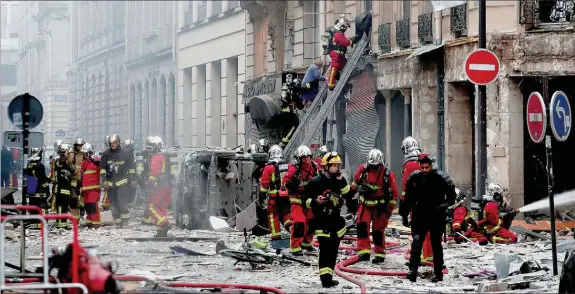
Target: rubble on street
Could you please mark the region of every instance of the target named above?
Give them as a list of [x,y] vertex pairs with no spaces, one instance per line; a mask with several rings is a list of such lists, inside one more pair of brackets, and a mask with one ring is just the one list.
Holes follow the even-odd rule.
[[[338,277],[340,285],[332,289],[323,289],[317,277],[317,256],[303,256],[313,266],[307,267],[296,264],[262,266],[254,270],[247,264],[234,264],[234,259],[215,255],[216,239],[232,246],[245,242],[241,232],[218,232],[203,230],[189,230],[174,229],[169,235],[175,239],[182,237],[194,237],[199,241],[125,241],[131,238],[153,237],[155,231],[153,227],[139,225],[140,219],[134,218],[129,229],[119,229],[109,226],[98,229],[79,229],[81,245],[96,250],[103,260],[117,262],[116,275],[146,275],[156,279],[201,282],[257,284],[278,288],[288,293],[359,293],[359,287]],[[502,292],[527,293],[556,293],[558,288],[558,277],[552,277],[549,242],[540,240],[527,240],[520,243],[509,245],[490,244],[484,247],[469,243],[455,244],[452,240],[444,244],[445,260],[449,272],[443,282],[431,283],[429,279],[433,270],[424,267],[417,282],[411,283],[403,277],[392,277],[349,274],[364,282],[368,293],[395,293],[399,292],[422,293]],[[401,242],[400,248],[388,250],[384,265],[376,265],[366,262],[355,264],[350,267],[399,272],[407,271],[404,253],[409,247],[410,239],[408,235],[387,236],[387,242]],[[32,269],[41,266],[39,231],[28,230],[26,240],[28,261],[27,268]],[[19,231],[8,227],[7,262],[19,264]],[[50,234],[49,247],[65,246],[72,238],[71,231],[53,229]],[[196,252],[196,256],[176,254],[170,250],[174,245]],[[573,236],[564,236],[567,240],[558,239],[560,250],[565,251],[572,244]],[[136,289],[145,285],[145,283],[128,283],[126,289]],[[355,253],[342,250],[339,256],[340,261]],[[496,260],[501,260],[503,255],[510,263],[496,266]],[[495,275],[504,275],[502,279],[496,280]],[[345,240],[341,245],[353,245]],[[269,239],[265,237],[258,237],[265,242]],[[400,225],[393,222],[392,227]],[[560,253],[560,262],[564,253]]]

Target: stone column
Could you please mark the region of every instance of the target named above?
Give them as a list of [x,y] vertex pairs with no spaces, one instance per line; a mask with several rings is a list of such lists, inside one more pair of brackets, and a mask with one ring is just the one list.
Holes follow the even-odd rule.
[[[149,131],[149,115],[150,111],[149,111],[150,89],[150,82],[146,81],[143,86],[142,93],[142,136],[144,139],[151,135]],[[144,141],[141,142],[145,142],[145,139]]]
[[411,136],[412,131],[411,130],[411,124],[412,126],[411,117],[412,110],[411,97],[411,89],[404,89],[403,88],[402,93],[404,97],[404,125],[403,129],[404,137]]
[[[222,146],[222,138],[221,140],[222,132],[222,114],[226,114],[225,113],[225,104],[222,105],[221,100],[221,85],[222,87],[221,74],[222,70],[220,61],[217,61],[210,63],[210,99],[211,123],[210,128],[211,140],[210,145],[215,146]],[[222,107],[224,107],[224,112],[222,113]]]
[[225,89],[225,103],[226,107],[225,116],[225,123],[226,137],[225,146],[231,148],[244,143],[238,141],[238,85],[237,87],[238,79],[238,58],[228,58],[222,64],[222,72],[225,72],[226,78],[222,88]]
[[206,65],[200,65],[196,67],[196,94],[194,98],[196,99],[195,103],[196,107],[192,107],[197,109],[196,114],[196,123],[192,125],[196,128],[196,133],[197,135],[195,147],[206,147]]
[[386,160],[389,161],[391,157],[392,151],[392,134],[391,130],[392,122],[391,118],[392,114],[392,92],[387,95],[385,95],[386,102],[385,107],[386,105],[386,109],[385,136],[385,142],[386,146],[385,155]]

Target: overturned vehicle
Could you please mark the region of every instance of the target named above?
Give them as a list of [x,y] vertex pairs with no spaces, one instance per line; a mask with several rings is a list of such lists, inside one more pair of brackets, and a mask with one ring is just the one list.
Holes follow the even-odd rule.
[[245,153],[241,151],[221,148],[179,151],[180,167],[178,185],[173,194],[172,207],[175,217],[176,225],[181,228],[188,229],[206,229],[210,227],[209,216],[216,216],[226,219],[231,227],[251,229],[257,226],[261,229],[267,231],[267,225],[264,212],[264,217],[257,218],[263,212],[258,196],[259,184],[258,182],[260,171],[265,165],[268,159],[268,153]]

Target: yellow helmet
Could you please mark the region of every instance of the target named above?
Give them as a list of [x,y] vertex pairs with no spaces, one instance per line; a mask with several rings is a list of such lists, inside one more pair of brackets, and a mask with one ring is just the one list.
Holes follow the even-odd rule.
[[327,166],[329,164],[342,164],[342,162],[341,158],[337,152],[333,151],[324,155],[324,156],[322,159],[322,164],[323,166]]

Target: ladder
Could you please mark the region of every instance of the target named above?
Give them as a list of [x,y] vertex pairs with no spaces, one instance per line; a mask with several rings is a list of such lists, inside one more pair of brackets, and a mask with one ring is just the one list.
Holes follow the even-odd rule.
[[[367,40],[364,36],[355,47],[351,56],[348,60],[333,91],[328,91],[326,82],[322,85],[312,104],[300,122],[292,137],[284,149],[283,154],[284,159],[289,159],[293,154],[296,148],[301,145],[309,146],[314,137],[321,128],[322,130],[322,125],[333,108],[344,87],[362,55],[367,44]],[[327,95],[327,99],[323,100],[325,95]]]

